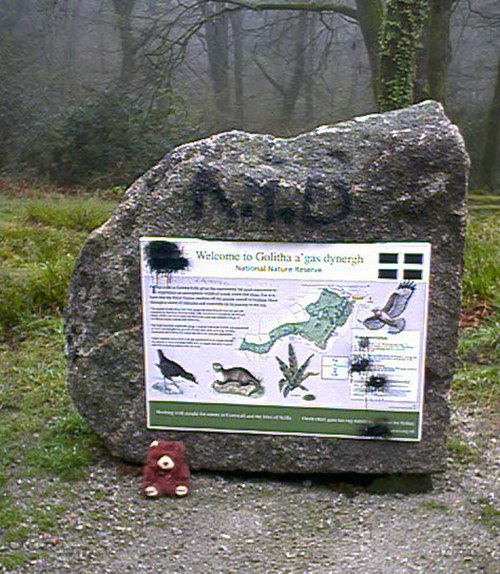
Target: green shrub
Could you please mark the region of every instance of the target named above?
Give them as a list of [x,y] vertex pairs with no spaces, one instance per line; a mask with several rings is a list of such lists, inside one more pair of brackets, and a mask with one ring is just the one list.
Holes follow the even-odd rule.
[[83,183],[98,182],[102,185],[111,185],[127,183],[135,179],[172,148],[196,136],[195,132],[191,132],[182,124],[184,120],[175,108],[161,109],[153,105],[150,98],[133,96],[117,90],[95,94],[71,109],[66,109],[62,115],[42,125],[39,137],[27,143],[22,160],[27,168],[33,168],[42,176],[49,174],[52,181],[62,185]]

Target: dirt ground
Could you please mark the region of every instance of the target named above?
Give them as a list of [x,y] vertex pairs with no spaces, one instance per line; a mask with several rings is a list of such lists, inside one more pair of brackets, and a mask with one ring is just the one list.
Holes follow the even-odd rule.
[[[398,492],[376,493],[366,478],[348,481],[341,477],[226,475],[198,473],[192,477],[192,494],[184,499],[147,500],[139,492],[140,477],[138,470],[104,458],[95,463],[89,474],[76,483],[63,483],[56,479],[27,478],[17,481],[13,493],[20,508],[33,508],[54,517],[53,529],[41,528],[39,520],[27,525],[30,530],[28,541],[22,544],[14,542],[0,548],[0,558],[11,552],[27,555],[28,562],[13,569],[1,569],[6,574],[74,573],[110,574],[163,572],[170,574],[192,573],[315,574],[407,574],[419,572],[455,574],[498,573],[500,569],[498,554],[498,512],[495,508],[499,490],[498,444],[494,425],[473,413],[455,413],[451,436],[456,437],[446,472],[432,478],[433,488],[424,492],[405,493],[404,483],[399,483]],[[426,486],[413,480],[408,482],[406,490]]]

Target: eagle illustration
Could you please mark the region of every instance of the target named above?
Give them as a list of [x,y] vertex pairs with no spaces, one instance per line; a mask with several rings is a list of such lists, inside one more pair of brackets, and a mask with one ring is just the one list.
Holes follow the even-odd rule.
[[363,325],[369,329],[376,330],[383,328],[386,324],[389,327],[388,332],[392,334],[397,334],[404,330],[406,323],[405,318],[398,318],[406,308],[408,303],[416,288],[415,282],[406,281],[399,284],[395,291],[392,293],[382,309],[376,308],[373,309],[373,315],[363,321]]

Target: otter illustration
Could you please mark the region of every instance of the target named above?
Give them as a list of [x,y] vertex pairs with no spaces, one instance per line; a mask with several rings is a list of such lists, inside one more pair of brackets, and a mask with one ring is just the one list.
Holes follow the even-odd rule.
[[215,379],[214,384],[217,384],[218,390],[222,391],[222,388],[232,386],[242,389],[251,386],[255,387],[247,393],[250,395],[263,390],[261,381],[246,369],[241,367],[236,367],[225,369],[221,363],[216,362],[211,365],[215,373]]

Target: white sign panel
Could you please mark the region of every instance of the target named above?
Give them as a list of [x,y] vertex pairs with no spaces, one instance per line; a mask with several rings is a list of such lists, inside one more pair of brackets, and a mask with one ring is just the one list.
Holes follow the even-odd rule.
[[395,440],[419,440],[421,435],[427,304],[431,246],[426,243],[320,244],[210,241],[187,238],[149,238],[141,238],[141,262],[145,355],[145,377],[148,424],[150,428],[390,439]]

